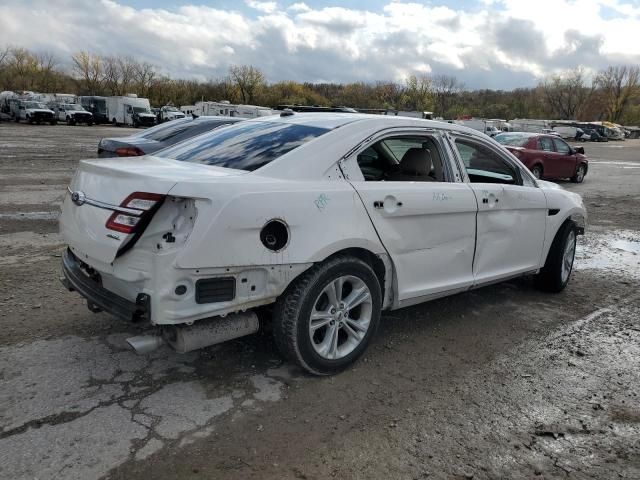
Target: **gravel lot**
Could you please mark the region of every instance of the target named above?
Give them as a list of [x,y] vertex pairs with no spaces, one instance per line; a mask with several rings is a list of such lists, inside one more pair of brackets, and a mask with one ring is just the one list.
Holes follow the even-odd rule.
[[529,278],[508,282],[384,315],[381,329],[366,357],[352,369],[334,378],[312,378],[280,360],[267,332],[183,356],[164,348],[145,358],[130,352],[123,342],[140,328],[88,310],[78,295],[66,292],[58,282],[61,246],[56,220],[61,198],[79,159],[95,156],[98,138],[130,134],[130,129],[106,127],[31,126],[0,123],[0,463],[0,479],[203,479],[316,479],[333,478],[384,479],[443,478],[640,478],[640,140],[584,145],[592,165],[583,185],[564,185],[584,196],[591,217],[586,237],[580,239],[576,268],[567,290],[555,296],[534,291]]

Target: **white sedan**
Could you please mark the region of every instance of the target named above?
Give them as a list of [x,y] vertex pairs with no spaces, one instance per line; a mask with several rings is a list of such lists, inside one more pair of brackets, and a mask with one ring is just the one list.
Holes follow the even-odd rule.
[[580,196],[535,178],[514,156],[486,135],[461,126],[418,119],[342,113],[294,113],[287,110],[279,116],[259,118],[212,131],[146,157],[81,161],[64,202],[59,228],[69,248],[63,257],[63,284],[87,298],[91,311],[106,311],[121,318],[147,321],[158,328],[156,334],[129,339],[135,349],[143,353],[166,341],[181,353],[257,331],[259,316],[272,322],[276,343],[284,355],[313,374],[331,374],[345,368],[362,355],[376,331],[382,310],[396,309],[519,276],[533,274],[540,289],[558,293],[567,285],[573,264],[577,235],[584,232],[586,212]]

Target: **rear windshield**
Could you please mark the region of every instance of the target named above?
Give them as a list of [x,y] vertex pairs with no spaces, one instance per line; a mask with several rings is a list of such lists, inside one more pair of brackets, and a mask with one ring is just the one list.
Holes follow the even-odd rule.
[[179,119],[171,122],[163,123],[152,127],[145,130],[136,136],[153,140],[162,141],[166,138],[166,134],[170,136],[177,134],[176,131],[180,132],[187,128],[188,124],[192,123],[194,119],[188,118],[183,119]]
[[242,122],[236,125],[211,132],[180,143],[161,151],[157,156],[183,161],[253,171],[309,141],[329,131],[329,129],[302,125],[266,121],[264,122]]
[[529,141],[530,137],[521,135],[500,134],[493,138],[502,145],[516,146],[520,147],[525,145]]

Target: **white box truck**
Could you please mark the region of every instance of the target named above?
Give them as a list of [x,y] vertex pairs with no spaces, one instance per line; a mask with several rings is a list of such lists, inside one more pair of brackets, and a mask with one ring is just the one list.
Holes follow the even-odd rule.
[[156,116],[151,112],[149,100],[145,98],[139,98],[134,95],[128,95],[126,96],[118,96],[106,97],[108,117],[114,126],[118,126],[123,125],[136,127],[143,126],[153,126],[156,122]]

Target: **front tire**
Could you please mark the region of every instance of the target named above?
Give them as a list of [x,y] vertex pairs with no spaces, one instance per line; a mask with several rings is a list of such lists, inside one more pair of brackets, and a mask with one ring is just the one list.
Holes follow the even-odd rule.
[[382,301],[381,289],[377,276],[369,264],[357,258],[349,256],[338,256],[308,270],[291,284],[275,304],[273,332],[276,344],[285,357],[315,375],[331,375],[343,370],[352,364],[364,353],[376,331],[379,323]]
[[577,241],[575,224],[569,220],[564,223],[556,235],[549,251],[545,265],[535,279],[536,287],[544,291],[554,293],[558,293],[562,291],[568,283],[573,266]]
[[572,178],[571,176],[571,181],[574,183],[582,183],[586,174],[586,170],[584,164],[580,164],[575,174]]

